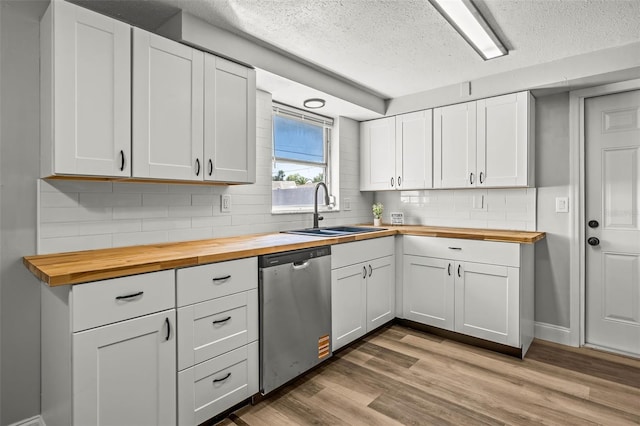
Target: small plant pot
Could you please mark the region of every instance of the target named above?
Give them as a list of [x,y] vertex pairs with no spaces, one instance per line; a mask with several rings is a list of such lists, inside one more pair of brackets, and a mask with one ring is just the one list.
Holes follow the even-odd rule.
[[374,226],[381,226],[381,219],[379,218],[374,218]]

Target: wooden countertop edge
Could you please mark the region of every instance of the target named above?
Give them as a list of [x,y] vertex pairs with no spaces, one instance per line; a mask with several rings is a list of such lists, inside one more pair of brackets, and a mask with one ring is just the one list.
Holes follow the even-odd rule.
[[[375,232],[328,238],[299,236],[278,233],[270,234],[261,234],[224,238],[219,240],[205,240],[144,246],[128,247],[120,249],[107,249],[23,257],[23,265],[40,280],[50,286],[69,285],[177,268],[188,267],[279,252],[359,241],[387,236],[402,235],[411,235],[470,239],[501,242],[532,244],[544,238],[546,234],[541,232],[491,230],[410,226],[396,226],[382,225],[386,229]],[[87,266],[88,259],[73,261],[74,257],[86,257],[90,254],[98,257],[102,255],[112,257],[121,250],[127,252],[137,252],[146,247],[149,252],[157,252],[161,260],[140,260],[124,261],[124,253],[109,266]],[[60,269],[60,265],[83,264],[76,271],[60,272],[48,271],[49,267],[54,266]],[[190,253],[188,246],[195,246]],[[270,241],[270,238],[286,241]]]

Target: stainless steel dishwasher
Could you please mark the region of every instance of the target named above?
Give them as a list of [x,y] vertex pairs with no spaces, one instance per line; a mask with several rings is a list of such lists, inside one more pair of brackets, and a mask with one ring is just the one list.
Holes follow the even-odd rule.
[[260,391],[265,395],[318,364],[331,356],[331,250],[329,245],[313,248],[260,256],[259,261],[260,335]]

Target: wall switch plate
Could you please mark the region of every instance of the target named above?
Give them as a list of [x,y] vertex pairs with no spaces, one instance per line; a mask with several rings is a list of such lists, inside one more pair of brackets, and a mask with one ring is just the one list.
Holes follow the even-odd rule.
[[555,200],[555,212],[558,213],[568,213],[569,209],[568,202],[568,197],[556,197]]
[[222,194],[221,197],[221,212],[231,212],[231,195],[227,194]]
[[350,198],[344,198],[343,201],[343,210],[346,211],[350,211],[351,209],[351,202]]

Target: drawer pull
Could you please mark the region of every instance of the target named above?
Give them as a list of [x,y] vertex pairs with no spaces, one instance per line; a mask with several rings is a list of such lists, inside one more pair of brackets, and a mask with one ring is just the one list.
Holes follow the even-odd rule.
[[217,281],[223,281],[227,280],[231,278],[231,275],[225,275],[227,276],[217,277],[212,279],[212,281],[216,282]]
[[448,247],[448,249],[455,250],[462,250],[462,248],[460,247]]
[[168,341],[170,339],[171,331],[171,326],[168,316],[165,320],[165,321],[167,328],[167,332],[166,339],[164,340]]
[[214,379],[213,382],[214,383],[221,382],[226,380],[231,376],[231,372],[230,371],[227,375],[222,378],[218,379]]
[[118,296],[114,299],[119,300],[129,300],[136,297],[141,296],[142,296],[144,292],[143,291],[139,291],[139,292],[127,295],[119,296]]
[[229,316],[224,319],[220,320],[216,320],[211,323],[215,324],[219,324],[224,323],[230,320],[231,318],[231,316]]

